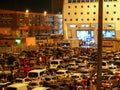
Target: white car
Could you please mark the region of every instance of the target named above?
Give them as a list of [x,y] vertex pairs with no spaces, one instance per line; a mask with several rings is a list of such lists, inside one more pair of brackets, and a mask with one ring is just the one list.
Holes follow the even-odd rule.
[[33,89],[30,90],[52,90],[48,87],[37,87]]
[[71,73],[71,77],[70,75],[71,79],[78,81],[77,82],[77,83],[81,83],[82,81],[82,74],[78,73],[73,73],[72,75]]
[[15,81],[15,83],[24,83],[29,84],[27,83],[31,82],[31,79],[27,78],[16,78]]
[[56,72],[56,76],[59,78],[64,77],[69,77],[70,73],[69,71],[64,69],[61,69]]

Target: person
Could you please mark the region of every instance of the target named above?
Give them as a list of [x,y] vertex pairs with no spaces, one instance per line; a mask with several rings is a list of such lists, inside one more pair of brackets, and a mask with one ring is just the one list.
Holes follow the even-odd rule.
[[90,77],[88,77],[87,82],[87,90],[90,90],[90,81],[91,81]]
[[69,90],[73,90],[73,85],[71,83],[69,86]]

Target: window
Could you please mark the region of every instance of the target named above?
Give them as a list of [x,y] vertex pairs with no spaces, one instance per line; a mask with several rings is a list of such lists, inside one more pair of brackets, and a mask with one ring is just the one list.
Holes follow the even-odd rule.
[[117,18],[117,20],[120,20],[120,18]]
[[96,6],[97,5],[94,5],[94,9]]
[[72,19],[69,20],[72,21]]
[[89,21],[89,18],[86,20]]
[[83,6],[80,7],[83,8]]
[[83,12],[81,12],[81,15],[83,15]]
[[86,13],[89,14],[89,12]]
[[78,21],[78,19],[75,20]]
[[78,14],[76,13],[75,11],[74,15]]
[[110,19],[113,21],[113,18]]
[[93,12],[93,14],[96,14],[96,12]]
[[68,0],[68,3],[71,3],[71,0]]
[[77,2],[80,2],[80,0],[77,0]]
[[106,6],[109,7],[109,5]]
[[77,8],[77,6],[74,7]]
[[77,0],[73,0],[74,4],[76,1]]
[[112,12],[115,14],[116,14],[116,11]]
[[95,18],[93,18],[93,21],[95,21]]
[[70,15],[70,12],[68,12],[68,15]]
[[106,13],[107,14],[109,14],[108,10]]
[[116,4],[114,4],[114,7],[116,7]]
[[107,18],[105,18],[105,21],[107,21]]

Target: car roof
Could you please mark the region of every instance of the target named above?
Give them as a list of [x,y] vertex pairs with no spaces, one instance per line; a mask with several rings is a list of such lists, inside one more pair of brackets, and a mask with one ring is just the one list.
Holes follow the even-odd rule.
[[29,71],[30,72],[39,72],[47,70],[45,69],[36,69]]

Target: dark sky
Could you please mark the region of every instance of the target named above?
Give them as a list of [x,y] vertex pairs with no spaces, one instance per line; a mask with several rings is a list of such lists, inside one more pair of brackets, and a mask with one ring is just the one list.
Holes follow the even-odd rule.
[[51,13],[51,0],[0,0],[0,9],[13,10],[22,11],[26,11],[24,10],[29,9],[29,11],[34,12],[41,12],[41,13],[45,11],[48,11],[46,12]]

